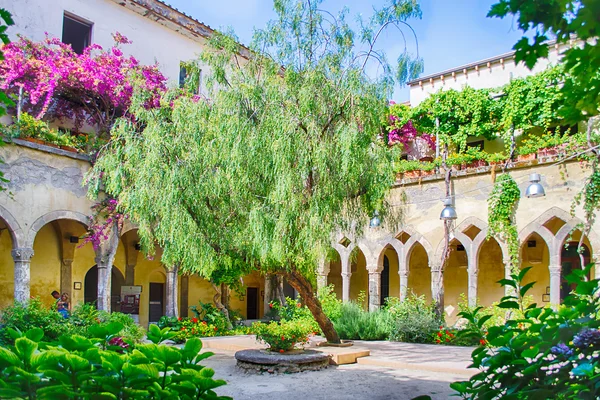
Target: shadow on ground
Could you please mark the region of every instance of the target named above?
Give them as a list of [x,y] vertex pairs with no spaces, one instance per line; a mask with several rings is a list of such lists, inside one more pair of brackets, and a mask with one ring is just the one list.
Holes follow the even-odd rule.
[[366,399],[373,400],[396,399],[409,399],[421,395],[429,395],[434,399],[448,399],[453,393],[448,384],[459,379],[464,381],[465,377],[445,373],[397,369],[357,364],[330,367],[322,371],[278,375],[264,374],[260,375],[248,374],[236,368],[233,353],[219,353],[205,361],[205,365],[216,370],[215,378],[227,380],[228,385],[218,389],[218,394],[231,396],[236,400],[265,399],[276,400],[322,400]]

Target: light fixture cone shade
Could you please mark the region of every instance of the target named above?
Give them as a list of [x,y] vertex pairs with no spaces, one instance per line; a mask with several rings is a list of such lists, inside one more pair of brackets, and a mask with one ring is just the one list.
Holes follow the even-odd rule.
[[381,225],[381,221],[379,217],[378,216],[374,216],[370,221],[370,225],[369,223],[370,228],[376,228],[380,226]]
[[446,206],[445,206],[440,215],[440,219],[443,220],[456,220],[457,218],[457,214],[455,210],[452,206],[448,205]]
[[525,193],[526,197],[530,198],[534,198],[541,197],[545,196],[545,191],[543,187],[540,183],[536,182],[530,184],[527,188]]

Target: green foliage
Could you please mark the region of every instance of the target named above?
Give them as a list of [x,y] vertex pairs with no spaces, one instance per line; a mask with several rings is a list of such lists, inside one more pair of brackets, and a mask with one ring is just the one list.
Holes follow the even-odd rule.
[[433,170],[440,165],[439,161],[437,160],[433,162],[420,161],[416,160],[401,160],[395,163],[394,170],[399,173],[404,173],[406,172],[419,170],[422,171],[429,171]]
[[26,113],[22,113],[19,120],[17,120],[11,125],[0,127],[0,131],[7,137],[26,138],[32,138],[39,139],[45,142],[59,146],[68,146],[83,151],[87,143],[87,135],[72,135],[68,132],[52,128],[50,128],[47,122],[37,119]]
[[9,333],[9,329],[13,329],[21,332],[25,332],[34,328],[41,328],[43,331],[43,340],[47,342],[55,341],[63,332],[67,324],[65,319],[55,310],[49,309],[45,307],[39,298],[32,298],[28,303],[24,304],[17,302],[13,305],[6,308],[1,312],[0,323],[3,329],[0,329],[0,343],[5,344],[12,344],[14,340]]
[[390,313],[392,324],[390,334],[390,340],[413,343],[431,343],[435,342],[434,335],[440,327],[444,325],[437,316],[433,304],[428,304],[424,296],[417,296],[410,293],[402,303],[397,299],[388,299],[387,311]]
[[341,315],[336,319],[332,319],[335,328],[339,335],[343,339],[378,340],[384,340],[388,338],[390,329],[390,317],[387,311],[382,309],[373,312],[365,311],[361,305],[361,302],[350,302],[341,304]]
[[12,344],[14,340],[8,329],[12,329],[22,333],[34,328],[41,328],[44,334],[43,342],[55,342],[62,334],[75,334],[85,337],[92,337],[100,331],[109,326],[120,326],[120,330],[114,334],[129,343],[141,342],[145,334],[145,330],[140,326],[128,315],[116,312],[112,313],[100,312],[91,304],[83,304],[76,306],[68,319],[64,319],[55,309],[49,309],[45,307],[39,298],[33,298],[25,305],[18,303],[4,309],[0,320],[0,324],[4,327],[0,331],[0,343],[7,344]]
[[[340,229],[353,229],[352,221],[366,221],[375,209],[392,219],[384,199],[395,178],[386,145],[377,140],[391,85],[391,69],[385,67],[386,75],[372,81],[365,72],[364,58],[357,42],[369,43],[366,37],[377,31],[376,23],[401,23],[414,15],[418,5],[405,10],[406,2],[396,2],[375,20],[364,24],[360,35],[352,32],[342,13],[329,29],[310,29],[324,19],[316,2],[276,1],[278,20],[256,34],[253,47],[260,56],[241,61],[238,53],[245,52],[230,35],[213,35],[210,49],[201,56],[213,74],[207,77],[207,103],[172,90],[163,97],[160,109],[148,110],[144,105],[148,95],[138,86],[130,110],[137,120],[122,120],[115,124],[112,143],[103,149],[90,175],[92,195],[104,183],[108,194],[119,199],[121,211],[138,224],[142,247],[152,250],[155,244],[163,248],[162,261],[168,265],[178,263],[184,272],[197,273],[218,283],[225,278],[233,281],[259,267],[267,271],[296,270],[308,277],[312,276],[318,262],[330,244],[330,232]],[[416,72],[409,62],[403,66]]]
[[184,318],[162,316],[158,323],[158,327],[162,329],[167,328],[172,329],[174,334],[171,339],[178,343],[184,343],[187,339],[197,337],[209,337],[227,334],[227,330],[222,328],[221,330],[216,326],[203,320],[196,318],[198,317]]
[[323,311],[327,316],[331,320],[336,320],[340,318],[342,314],[342,301],[337,298],[334,285],[332,284],[327,286],[320,289],[318,296],[319,300],[321,303]]
[[214,331],[223,332],[227,331],[228,325],[229,327],[229,322],[226,315],[217,308],[214,304],[210,303],[204,303],[200,301],[198,306],[191,306],[190,310],[194,313],[195,317],[198,321],[202,321],[206,324],[210,325],[215,328]]
[[518,185],[510,175],[505,173],[498,177],[488,200],[488,227],[487,238],[496,237],[505,242],[508,248],[512,269],[518,268],[519,264],[519,247],[517,227],[514,220],[514,216],[520,197],[520,191]]
[[[495,138],[498,131],[497,120],[498,107],[495,101],[491,98],[489,89],[474,89],[467,86],[460,91],[452,89],[448,90],[441,90],[431,95],[414,109],[412,120],[418,130],[434,135],[438,132],[439,142],[435,145],[440,146],[447,144],[453,146],[459,151],[465,151],[468,137],[473,136],[481,137],[491,140]],[[438,129],[436,120],[440,124]]]
[[600,349],[600,288],[598,280],[586,281],[585,277],[591,268],[591,264],[584,270],[576,270],[567,278],[567,282],[577,284],[575,291],[565,298],[562,306],[556,311],[551,308],[541,308],[534,304],[527,306],[522,301],[532,284],[521,285],[529,267],[500,282],[513,288],[514,295],[504,297],[498,307],[513,312],[520,312],[523,316],[489,328],[486,335],[486,323],[492,316],[480,314],[480,308],[459,314],[468,320],[471,328],[463,334],[481,339],[483,344],[472,352],[473,366],[482,370],[468,381],[452,383],[451,387],[463,398],[478,399],[520,399],[543,398],[578,399],[596,399],[600,394],[600,365],[598,357]]
[[308,335],[314,332],[310,323],[305,319],[299,319],[297,320],[283,320],[279,322],[273,321],[268,323],[256,322],[252,325],[252,331],[256,334],[256,338],[269,345],[269,350],[282,353],[293,349],[298,344],[303,345],[308,342]]
[[60,337],[58,346],[49,347],[41,341],[43,334],[42,329],[34,328],[15,340],[14,346],[0,347],[0,397],[4,399],[33,399],[37,398],[60,399],[160,399],[172,398],[183,399],[227,399],[216,395],[213,389],[223,385],[226,381],[213,379],[214,371],[201,365],[201,361],[213,354],[208,352],[200,353],[203,345],[199,339],[189,339],[181,349],[156,344],[140,345],[133,349],[103,347],[104,337],[85,338],[77,335],[66,335]]
[[[14,25],[14,21],[11,14],[4,8],[0,8],[0,41],[5,45],[11,42],[8,35],[6,32],[9,26]],[[6,115],[6,106],[13,106],[14,102],[2,91],[0,91],[0,116]],[[0,60],[4,60],[4,56],[2,51],[0,48]]]
[[563,79],[564,83],[560,91],[564,101],[560,108],[560,113],[572,123],[600,113],[600,43],[596,40],[600,35],[600,24],[597,17],[600,13],[600,6],[596,0],[583,0],[579,1],[567,0],[499,0],[489,11],[488,16],[503,18],[508,16],[515,19],[518,27],[525,33],[533,33],[533,38],[523,37],[513,46],[516,51],[515,58],[517,62],[523,61],[531,70],[540,58],[548,58],[549,49],[546,41],[554,36],[558,43],[569,44],[574,36],[583,42],[583,45],[571,46],[564,50],[562,61],[566,74]]

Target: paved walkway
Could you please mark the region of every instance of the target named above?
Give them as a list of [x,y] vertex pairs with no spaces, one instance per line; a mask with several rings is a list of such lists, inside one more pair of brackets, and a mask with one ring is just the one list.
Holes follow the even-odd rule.
[[[447,373],[462,376],[466,378],[476,373],[475,369],[466,369],[471,362],[470,356],[473,348],[467,347],[435,345],[416,344],[382,341],[355,341],[354,346],[346,349],[366,349],[370,350],[370,356],[358,358],[357,362],[361,365],[368,365],[398,369],[403,369]],[[265,345],[256,341],[254,335],[244,336],[216,337],[202,339],[205,349],[215,352],[233,353],[238,350],[252,348],[265,348]],[[318,342],[324,341],[323,337],[313,337],[307,347],[315,348]],[[330,352],[335,352],[337,348],[321,348],[317,349],[331,349]]]
[[401,369],[410,369],[424,371],[442,372],[462,375],[468,377],[476,373],[477,369],[467,369],[471,362],[471,354],[474,348],[468,347],[436,345],[404,343],[384,341],[355,341],[355,344],[369,349],[371,353],[369,357],[364,357],[357,360],[359,364],[368,365],[373,365]]

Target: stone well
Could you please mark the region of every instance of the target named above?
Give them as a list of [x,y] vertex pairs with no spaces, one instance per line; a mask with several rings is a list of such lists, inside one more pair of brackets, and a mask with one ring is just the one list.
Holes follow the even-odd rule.
[[312,350],[295,350],[283,353],[277,353],[266,350],[256,349],[239,350],[235,354],[238,367],[248,372],[293,373],[305,371],[318,370],[325,368],[329,365],[331,355]]

